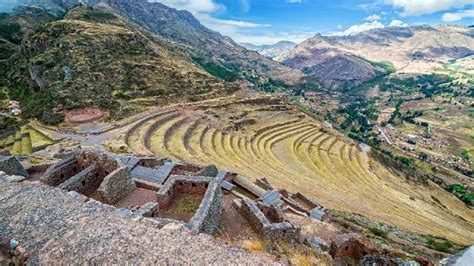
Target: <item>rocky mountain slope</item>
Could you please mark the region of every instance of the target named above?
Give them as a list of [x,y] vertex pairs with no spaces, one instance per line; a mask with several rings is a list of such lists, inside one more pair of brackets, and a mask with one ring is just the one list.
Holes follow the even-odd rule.
[[224,79],[232,81],[238,78],[257,79],[263,78],[268,80],[268,78],[282,80],[287,83],[294,83],[301,78],[301,73],[297,70],[286,67],[263,56],[253,51],[250,51],[239,45],[229,38],[211,30],[202,25],[192,14],[187,11],[174,9],[157,2],[150,2],[146,0],[24,0],[25,3],[36,5],[55,11],[63,11],[79,4],[94,6],[106,7],[113,13],[118,14],[130,22],[151,34],[156,34],[173,42],[173,49],[177,49],[186,54],[198,65],[214,75]]
[[[237,90],[237,85],[230,83],[239,80],[247,80],[263,90],[297,82],[302,77],[301,72],[282,65],[253,51],[245,49],[228,38],[206,28],[188,12],[173,9],[158,3],[150,3],[145,0],[136,1],[122,0],[29,0],[24,3],[39,8],[20,9],[17,13],[1,15],[0,24],[9,29],[1,37],[2,60],[15,63],[17,67],[9,69],[3,67],[0,76],[3,81],[0,87],[9,88],[9,98],[21,101],[24,117],[35,117],[44,122],[53,124],[61,122],[67,110],[88,107],[98,107],[109,112],[112,118],[126,115],[143,108],[143,99],[150,104],[184,100],[197,100],[203,97],[209,98]],[[35,20],[36,26],[31,23],[19,23],[15,20],[29,21],[32,16],[31,10],[49,18],[45,20]]]
[[471,28],[454,26],[439,26],[435,27],[425,26],[402,28],[392,27],[367,31],[353,36],[325,36],[317,35],[297,46],[283,61],[288,66],[302,70],[316,81],[320,82],[325,87],[331,87],[335,84],[340,86],[352,83],[359,84],[374,77],[381,66],[388,71],[392,70],[401,73],[410,73],[415,74],[428,73],[440,67],[450,60],[455,60],[474,54],[474,43],[473,32]]
[[289,41],[281,41],[271,45],[261,45],[259,46],[248,43],[242,43],[241,45],[250,50],[256,51],[265,56],[274,59],[272,60],[280,61],[286,57],[296,46],[297,44],[293,42]]
[[258,78],[267,77],[282,80],[288,83],[295,83],[302,76],[299,71],[289,68],[262,56],[254,51],[250,51],[237,44],[231,39],[209,29],[205,27],[187,11],[179,11],[159,3],[150,3],[145,0],[134,1],[124,0],[104,0],[99,4],[108,6],[116,12],[153,33],[157,34],[177,43],[181,49],[189,55],[199,65],[215,75],[223,71],[226,75],[226,79],[232,79],[234,75],[246,78]]
[[[216,93],[225,93],[223,82],[190,62],[185,56],[174,52],[161,45],[168,41],[148,36],[114,14],[98,8],[77,7],[68,12],[62,19],[55,19],[36,30],[20,29],[26,36],[19,46],[21,52],[12,56],[9,60],[15,63],[16,68],[11,68],[8,77],[9,96],[21,102],[26,116],[39,118],[45,122],[52,123],[61,122],[66,110],[94,106],[110,112],[113,117],[121,117],[142,107],[140,103],[134,104],[136,100],[149,98],[160,101],[184,99],[191,100],[201,97],[211,97]],[[24,16],[24,14],[15,14],[11,17]]]

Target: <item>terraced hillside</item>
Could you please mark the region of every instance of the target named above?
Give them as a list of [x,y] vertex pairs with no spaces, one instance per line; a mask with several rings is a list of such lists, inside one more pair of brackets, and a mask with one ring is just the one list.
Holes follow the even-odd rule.
[[253,179],[265,176],[277,187],[302,192],[312,196],[327,207],[359,213],[380,221],[396,225],[404,229],[446,237],[461,243],[471,243],[474,239],[474,213],[461,202],[435,185],[416,185],[408,183],[406,178],[395,175],[372,159],[355,144],[323,127],[319,122],[282,104],[276,99],[256,99],[217,103],[210,105],[195,105],[163,110],[141,121],[131,128],[125,136],[125,141],[132,150],[138,154],[163,156],[178,160],[203,164],[214,164],[221,168],[234,171]]
[[19,130],[3,139],[0,139],[0,150],[5,149],[9,151],[13,155],[27,155],[44,148],[49,145],[51,145],[54,141],[50,138],[44,134],[33,128],[29,126],[24,126]]

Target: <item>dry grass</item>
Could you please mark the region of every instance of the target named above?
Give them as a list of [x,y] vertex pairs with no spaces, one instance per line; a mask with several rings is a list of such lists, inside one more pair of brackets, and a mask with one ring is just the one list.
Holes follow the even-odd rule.
[[243,240],[242,246],[246,249],[250,251],[257,252],[265,252],[265,243],[259,240],[245,240],[244,242]]
[[[321,202],[325,207],[360,213],[374,220],[396,225],[404,229],[426,234],[443,236],[460,243],[470,243],[474,238],[474,214],[461,202],[435,185],[425,186],[417,186],[407,183],[404,177],[396,176],[348,141],[322,129],[318,122],[295,111],[256,111],[262,105],[226,102],[222,107],[207,107],[213,112],[207,112],[206,120],[192,120],[204,112],[189,110],[178,117],[166,118],[158,127],[154,128],[146,151],[165,157],[204,165],[213,164],[222,169],[230,170],[253,179],[265,176],[276,187],[304,193]],[[143,153],[143,146],[135,143],[143,142],[144,134],[151,126],[146,123],[130,136],[136,141],[128,143],[134,151]],[[258,122],[235,131],[228,130],[234,121],[231,116],[236,117],[241,120],[254,118]],[[431,201],[432,195],[439,199],[449,210],[440,207]],[[183,124],[183,119],[194,118]],[[410,197],[418,199],[413,201]]]

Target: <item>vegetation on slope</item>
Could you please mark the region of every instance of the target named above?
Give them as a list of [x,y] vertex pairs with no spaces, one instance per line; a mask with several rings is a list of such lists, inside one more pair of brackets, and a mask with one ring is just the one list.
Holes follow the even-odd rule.
[[98,107],[109,112],[113,118],[122,117],[139,109],[143,106],[134,106],[129,100],[145,98],[160,102],[184,100],[194,100],[217,93],[224,93],[223,83],[194,66],[183,57],[165,49],[132,27],[115,15],[104,10],[85,7],[77,7],[68,12],[64,18],[45,24],[39,29],[31,33],[22,43],[21,52],[9,59],[16,62],[16,68],[10,69],[9,90],[11,98],[20,101],[25,117],[35,117],[48,124],[56,124],[62,121],[65,111],[85,107]]

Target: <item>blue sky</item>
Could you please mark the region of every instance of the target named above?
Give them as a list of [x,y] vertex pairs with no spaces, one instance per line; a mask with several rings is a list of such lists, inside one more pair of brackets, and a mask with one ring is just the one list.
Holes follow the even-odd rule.
[[[223,34],[231,37],[238,42],[247,42],[259,45],[264,44],[270,44],[283,40],[290,40],[296,42],[300,42],[318,33],[325,35],[347,35],[374,28],[386,27],[391,25],[400,26],[428,24],[432,25],[441,24],[451,24],[474,25],[474,0],[147,0],[161,2],[169,6],[190,11],[206,26]],[[8,8],[22,0],[0,0],[0,10]]]
[[329,35],[343,35],[354,34],[363,30],[384,27],[392,25],[399,26],[427,24],[451,24],[474,25],[474,0],[333,0],[155,0],[179,9],[186,9],[195,15],[204,25],[231,37],[238,42],[247,42],[255,44],[270,44],[282,40],[288,40],[300,42],[318,33]]

